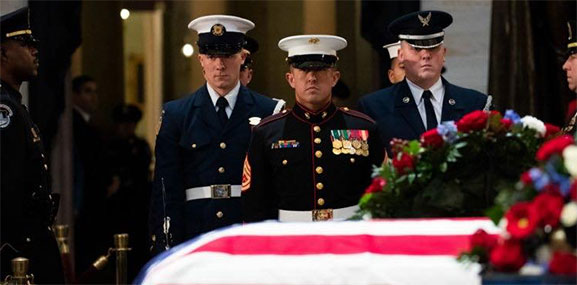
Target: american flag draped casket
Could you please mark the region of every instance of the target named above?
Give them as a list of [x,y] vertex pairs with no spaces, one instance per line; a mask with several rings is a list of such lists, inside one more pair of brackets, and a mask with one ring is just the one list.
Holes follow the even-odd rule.
[[411,219],[308,223],[291,223],[267,222],[235,226],[209,233],[175,247],[152,260],[145,266],[136,280],[135,284],[480,284],[480,266],[476,264],[463,264],[456,261],[456,256],[461,252],[469,249],[470,236],[480,228],[491,234],[499,234],[501,230],[486,218],[456,218],[452,219]]

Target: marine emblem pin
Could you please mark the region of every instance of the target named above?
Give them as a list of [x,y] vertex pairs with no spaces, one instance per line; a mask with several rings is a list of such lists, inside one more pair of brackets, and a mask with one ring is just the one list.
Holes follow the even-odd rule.
[[317,38],[312,38],[307,41],[311,44],[318,44],[320,40]]

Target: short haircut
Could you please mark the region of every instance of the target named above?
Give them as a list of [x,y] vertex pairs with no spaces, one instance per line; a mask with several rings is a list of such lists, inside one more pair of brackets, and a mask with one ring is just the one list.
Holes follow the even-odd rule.
[[88,82],[95,82],[95,79],[92,77],[88,75],[82,75],[75,77],[72,81],[72,90],[77,93],[79,93],[81,90],[84,84]]

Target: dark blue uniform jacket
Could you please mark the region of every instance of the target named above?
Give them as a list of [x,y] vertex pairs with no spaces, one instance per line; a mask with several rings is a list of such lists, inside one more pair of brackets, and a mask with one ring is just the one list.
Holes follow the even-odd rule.
[[[367,95],[359,100],[359,110],[374,119],[377,123],[382,140],[389,151],[390,146],[389,143],[391,139],[396,138],[408,140],[418,139],[426,130],[423,124],[406,79],[401,82],[389,87]],[[441,118],[441,122],[454,120],[456,121],[466,114],[475,110],[480,110],[484,108],[487,101],[487,96],[477,91],[460,87],[450,83],[442,77],[445,92]]]
[[[214,229],[241,222],[241,198],[215,199],[201,199],[186,201],[185,189],[221,184],[241,185],[242,169],[251,136],[251,126],[248,118],[255,117],[263,118],[272,114],[277,102],[273,100],[241,86],[232,114],[224,127],[220,125],[215,108],[210,98],[206,84],[190,96],[166,103],[164,107],[160,129],[157,136],[155,149],[156,159],[155,175],[152,196],[150,227],[156,251],[165,249],[167,244],[173,245]],[[164,227],[166,217],[170,217],[170,227]]]

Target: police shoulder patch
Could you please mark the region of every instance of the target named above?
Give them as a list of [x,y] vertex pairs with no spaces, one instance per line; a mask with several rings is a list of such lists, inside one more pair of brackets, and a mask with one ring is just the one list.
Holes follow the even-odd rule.
[[7,105],[3,104],[0,104],[0,130],[9,126],[11,121],[11,117],[13,116],[13,112],[11,108]]

